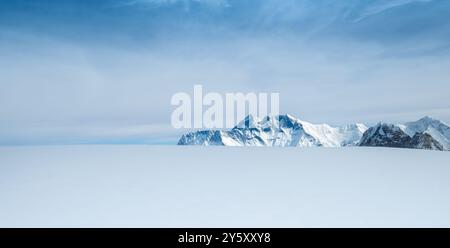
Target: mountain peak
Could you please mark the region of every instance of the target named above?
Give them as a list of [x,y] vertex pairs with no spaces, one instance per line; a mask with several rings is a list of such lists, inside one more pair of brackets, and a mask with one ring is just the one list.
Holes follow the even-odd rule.
[[178,144],[183,145],[214,145],[237,146],[298,146],[302,147],[317,146],[323,146],[332,147],[354,145],[358,142],[364,132],[367,128],[364,125],[358,124],[349,125],[344,127],[332,127],[326,124],[312,124],[308,122],[302,121],[289,114],[283,114],[285,115],[267,116],[261,119],[255,117],[251,115],[246,116],[242,121],[231,130],[219,132],[204,131],[200,131],[184,135]]
[[181,145],[200,145],[209,146],[213,145],[228,146],[272,146],[283,147],[287,146],[306,147],[316,146],[333,147],[352,146],[356,145],[363,146],[371,146],[428,149],[435,150],[450,150],[450,128],[442,122],[433,118],[426,116],[414,122],[408,122],[403,125],[380,122],[373,126],[368,128],[363,124],[356,123],[339,127],[333,127],[327,124],[314,124],[300,120],[289,114],[266,116],[260,119],[251,115],[246,116],[240,123],[230,130],[204,130],[186,134],[182,136],[178,144]]
[[278,119],[280,126],[280,127],[284,127],[291,128],[295,126],[295,124],[298,124],[298,119],[288,114],[284,114],[286,115],[280,115],[279,114]]
[[377,125],[370,128],[364,133],[360,141],[359,146],[371,146],[392,147],[409,147],[411,137],[407,135],[404,131],[397,126],[393,124],[379,122]]
[[241,129],[248,128],[257,128],[260,121],[255,117],[252,115],[247,115],[244,119],[235,126],[235,128]]
[[427,116],[413,122],[408,122],[403,125],[401,124],[393,124],[380,122],[376,125],[368,129],[364,134],[360,142],[360,146],[373,146],[394,147],[439,150],[448,150],[450,146],[449,139],[450,141],[450,127],[447,126],[440,121]]
[[421,118],[416,122],[433,122],[440,121],[429,116],[425,116]]
[[445,150],[450,150],[450,127],[442,121],[426,116],[414,122],[409,122],[405,123],[405,132],[407,132],[409,136],[413,137],[417,133],[427,133],[431,135],[435,139],[443,146]]

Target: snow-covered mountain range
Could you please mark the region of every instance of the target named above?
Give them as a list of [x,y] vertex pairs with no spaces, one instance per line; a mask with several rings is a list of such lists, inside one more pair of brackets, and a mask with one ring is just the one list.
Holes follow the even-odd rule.
[[309,147],[313,146],[336,147],[351,145],[356,145],[368,127],[362,124],[355,124],[339,127],[332,127],[326,124],[314,124],[299,120],[290,115],[280,115],[278,116],[267,116],[261,119],[257,119],[251,116],[248,116],[231,130],[207,130],[190,133],[183,135],[177,144],[182,145],[214,145],[237,146],[278,146],[282,147],[289,146]]
[[364,134],[359,143],[360,146],[377,146],[394,147],[411,148],[435,150],[450,150],[450,127],[441,121],[429,117],[425,117],[413,122],[408,122],[404,124],[395,124],[379,123],[373,127],[369,128]]
[[363,124],[358,123],[337,127],[333,127],[327,124],[314,124],[300,120],[290,115],[280,115],[278,116],[267,116],[261,119],[258,119],[252,116],[248,116],[236,126],[230,130],[204,130],[185,134],[180,139],[177,145],[197,145],[208,146],[212,145],[223,146],[246,146],[307,147],[317,146],[330,147],[355,146],[370,146],[393,147],[438,150],[450,150],[450,127],[444,123],[438,120],[429,117],[425,117],[417,121],[400,124],[379,123],[372,127],[368,128]]

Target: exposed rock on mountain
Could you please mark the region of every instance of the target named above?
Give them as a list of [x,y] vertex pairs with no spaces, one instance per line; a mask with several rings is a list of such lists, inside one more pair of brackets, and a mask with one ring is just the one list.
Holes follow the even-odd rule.
[[416,133],[412,138],[410,144],[412,149],[413,148],[419,149],[436,150],[444,150],[444,147],[429,134],[427,133]]
[[410,148],[434,150],[446,150],[443,145],[430,134],[427,131],[429,127],[424,127],[420,125],[421,128],[417,128],[417,124],[422,122],[422,119],[416,122],[411,122],[404,125],[399,125],[380,123],[375,126],[368,129],[363,135],[359,144],[361,146],[374,146],[387,147]]
[[407,134],[399,127],[392,124],[380,123],[375,126],[368,129],[363,135],[360,141],[359,146],[371,146],[392,147],[397,147],[401,148],[410,147],[411,137]]
[[450,150],[450,127],[441,121],[432,118],[427,116],[427,117],[422,118],[417,121],[413,122],[408,122],[403,125],[399,125],[405,132],[412,137],[417,133],[426,133],[433,137],[437,142],[441,144],[444,150]]

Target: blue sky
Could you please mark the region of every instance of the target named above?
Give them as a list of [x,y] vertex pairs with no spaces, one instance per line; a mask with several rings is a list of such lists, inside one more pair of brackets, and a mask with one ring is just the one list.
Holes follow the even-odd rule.
[[171,112],[170,97],[178,91],[191,92],[193,84],[202,84],[205,90],[223,92],[276,91],[280,93],[281,110],[311,122],[325,122],[336,125],[354,122],[373,123],[379,121],[400,122],[412,120],[428,115],[450,122],[450,103],[447,96],[450,91],[450,23],[448,19],[450,0],[350,0],[346,1],[316,0],[261,0],[102,0],[5,0],[0,2],[0,119],[0,144],[133,143],[170,143],[182,132],[171,129],[169,121]]

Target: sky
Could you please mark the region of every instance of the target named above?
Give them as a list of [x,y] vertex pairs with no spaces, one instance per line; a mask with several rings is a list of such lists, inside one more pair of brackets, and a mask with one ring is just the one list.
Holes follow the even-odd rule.
[[346,1],[320,0],[51,0],[0,0],[0,145],[120,143],[173,144],[185,130],[174,130],[170,124],[170,116],[175,107],[170,104],[171,96],[178,92],[193,93],[194,84],[202,84],[205,92],[280,92],[280,111],[306,121],[339,125],[358,122],[371,125],[381,121],[396,123],[415,120],[428,115],[450,124],[450,23],[448,19],[450,0],[350,0]]

